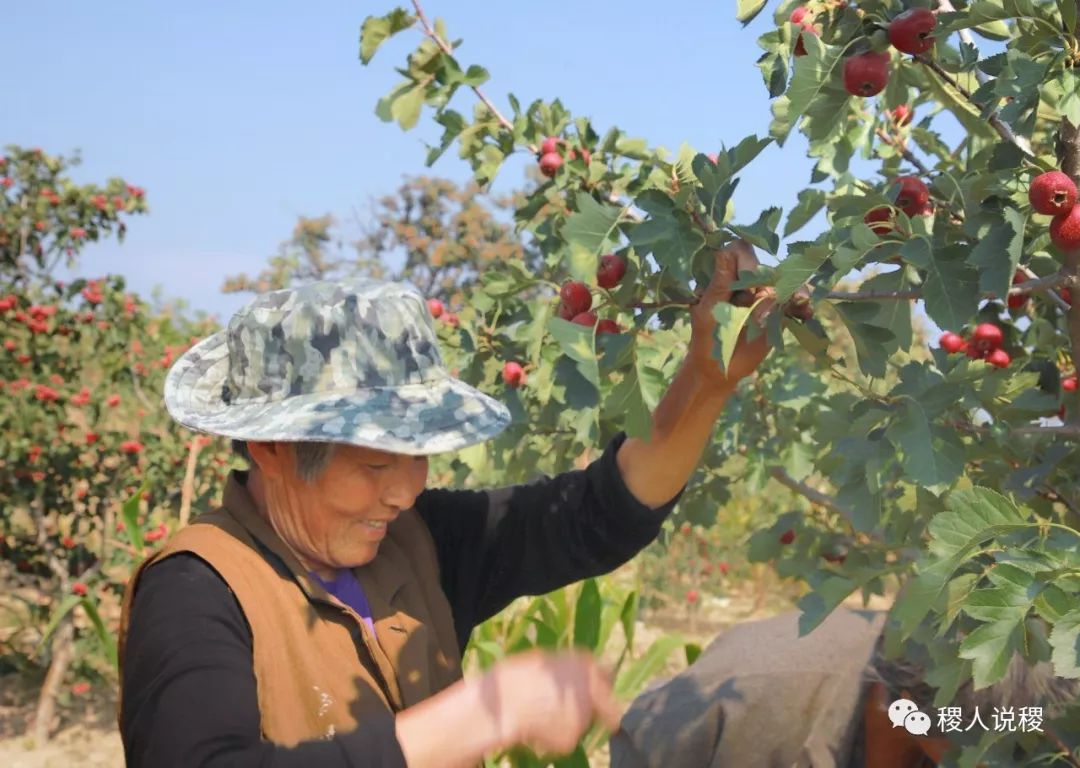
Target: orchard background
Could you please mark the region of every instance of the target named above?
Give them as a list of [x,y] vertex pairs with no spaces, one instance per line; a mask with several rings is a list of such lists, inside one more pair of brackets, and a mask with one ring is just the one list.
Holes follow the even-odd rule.
[[[841,602],[887,607],[905,583],[891,646],[928,662],[943,707],[961,685],[997,682],[1014,652],[1051,661],[1059,675],[1080,677],[1080,406],[1074,361],[1080,356],[1080,212],[1067,179],[1080,179],[1077,10],[1071,0],[944,3],[739,2],[733,12],[671,8],[670,37],[622,5],[591,20],[570,6],[483,14],[413,4],[362,19],[358,67],[355,10],[318,20],[339,61],[275,54],[254,81],[229,37],[245,19],[204,25],[206,56],[162,98],[196,111],[185,135],[163,106],[88,122],[69,119],[96,98],[93,85],[12,121],[0,179],[0,383],[0,579],[0,665],[5,764],[67,764],[73,753],[102,765],[121,764],[111,726],[117,601],[133,563],[216,498],[231,461],[224,441],[199,439],[170,423],[159,398],[169,364],[257,290],[353,272],[411,280],[428,295],[448,365],[463,379],[508,403],[515,423],[494,442],[432,461],[431,485],[492,486],[585,465],[617,430],[647,435],[650,413],[681,360],[689,334],[689,307],[711,264],[711,250],[739,236],[754,243],[763,266],[742,276],[735,302],[718,308],[717,355],[724,358],[755,300],[779,299],[766,330],[777,349],[725,410],[711,447],[663,537],[619,573],[515,606],[477,631],[467,661],[479,667],[527,646],[586,645],[618,666],[617,690],[628,698],[655,677],[681,669],[722,626],[798,605],[807,632]],[[1080,764],[1080,714],[1071,711],[1040,734],[974,733],[955,753],[955,765]],[[176,49],[155,49],[155,36],[207,21],[198,12],[175,27],[136,12],[118,29],[94,20],[99,45],[117,35],[147,66],[125,90],[146,94],[153,71],[180,72]],[[71,49],[26,75],[25,93],[56,85]],[[591,733],[561,765],[604,764],[603,734]],[[283,39],[301,37],[296,17],[258,14]],[[110,169],[75,165],[67,146],[98,150]],[[356,83],[325,85],[319,76],[348,67]],[[547,765],[523,751],[505,757],[515,765]],[[101,66],[106,87],[133,73]],[[59,39],[85,39],[76,16]],[[304,101],[281,97],[283,83],[307,94]],[[160,150],[169,140],[182,149],[167,163]],[[360,213],[355,179],[373,203]],[[296,122],[308,144],[287,135]]]

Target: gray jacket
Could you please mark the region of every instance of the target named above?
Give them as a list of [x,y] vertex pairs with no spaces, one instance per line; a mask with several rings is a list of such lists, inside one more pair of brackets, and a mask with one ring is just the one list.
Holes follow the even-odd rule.
[[886,618],[886,613],[839,608],[806,637],[798,638],[798,611],[735,626],[721,633],[685,671],[638,696],[624,716],[621,729],[611,739],[611,768],[849,768],[864,765],[859,742],[865,693],[864,672]]

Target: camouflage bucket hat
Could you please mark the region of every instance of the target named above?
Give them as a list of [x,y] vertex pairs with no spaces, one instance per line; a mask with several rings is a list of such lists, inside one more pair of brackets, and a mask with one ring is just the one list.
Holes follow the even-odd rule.
[[493,438],[512,421],[506,406],[452,376],[444,367],[426,300],[414,285],[369,279],[318,282],[259,295],[232,317],[227,328],[195,345],[172,366],[165,381],[165,406],[178,423],[197,431],[250,441],[307,441],[345,443],[409,455],[426,455],[458,449]]

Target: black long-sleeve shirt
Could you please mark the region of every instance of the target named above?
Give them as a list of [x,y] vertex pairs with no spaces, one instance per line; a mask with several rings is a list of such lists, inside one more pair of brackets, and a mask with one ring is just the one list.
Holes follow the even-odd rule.
[[[198,557],[181,553],[149,568],[143,576],[133,603],[121,684],[125,703],[121,728],[128,768],[209,767],[227,766],[273,768],[308,766],[331,768],[405,768],[392,717],[367,720],[352,732],[287,748],[261,740],[251,633],[238,602],[220,577]],[[655,510],[640,503],[626,487],[614,458],[626,435],[620,431],[589,467],[494,490],[427,489],[416,498],[415,507],[431,531],[438,557],[442,586],[452,609],[459,645],[464,649],[473,628],[520,596],[542,594],[582,579],[606,573],[623,564],[653,540],[685,489]]]

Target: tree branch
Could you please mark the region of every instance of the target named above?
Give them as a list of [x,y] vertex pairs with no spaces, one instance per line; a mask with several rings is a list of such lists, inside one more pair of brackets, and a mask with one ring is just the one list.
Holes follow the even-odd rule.
[[[981,111],[983,106],[975,101],[971,93],[965,88],[951,75],[947,72],[935,61],[922,55],[916,55],[912,58],[930,69],[942,80],[951,86],[967,100]],[[1007,141],[1018,147],[1027,157],[1034,157],[1029,142],[1022,137],[1017,137],[1010,127],[1003,122],[995,110],[988,119],[989,123],[1003,140]]]
[[808,485],[793,478],[786,471],[779,467],[773,467],[770,471],[771,476],[785,486],[804,497],[812,503],[823,507],[847,519],[849,514],[837,505],[833,499]]
[[[453,56],[453,48],[437,34],[427,18],[418,0],[413,0],[412,4],[423,27],[426,35],[447,55]],[[500,124],[507,130],[513,134],[514,130],[513,125],[477,86],[471,86],[472,90],[480,100],[491,112]],[[532,144],[527,146],[534,155],[538,149]]]

